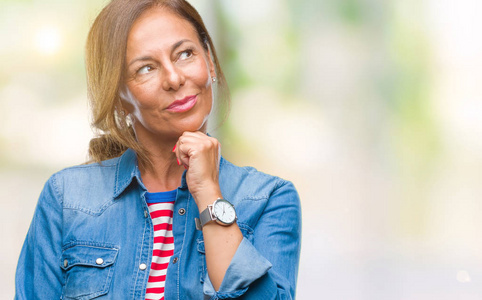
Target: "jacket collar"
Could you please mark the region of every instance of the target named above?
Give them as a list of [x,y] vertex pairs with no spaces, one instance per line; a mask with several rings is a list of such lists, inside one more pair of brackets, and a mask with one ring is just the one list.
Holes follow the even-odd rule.
[[[122,155],[118,160],[116,168],[115,178],[114,195],[114,199],[124,192],[126,188],[130,185],[135,178],[137,182],[142,188],[143,190],[148,191],[143,184],[138,166],[137,157],[135,151],[129,148]],[[186,171],[184,171],[182,176],[181,187],[179,188],[185,189],[187,188],[186,177]]]
[[135,151],[129,148],[122,155],[118,160],[116,167],[115,178],[114,195],[114,199],[116,198],[130,185],[134,178],[136,178],[139,184],[145,189],[145,187],[143,186],[138,167],[137,161],[137,157]]

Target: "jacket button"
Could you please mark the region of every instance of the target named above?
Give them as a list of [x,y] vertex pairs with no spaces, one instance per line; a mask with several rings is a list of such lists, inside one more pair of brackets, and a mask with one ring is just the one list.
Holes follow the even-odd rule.
[[103,260],[102,258],[97,258],[96,260],[96,264],[101,265],[102,265],[104,261]]
[[147,265],[143,263],[139,265],[139,269],[141,270],[145,270],[147,267]]
[[186,212],[186,210],[184,208],[180,208],[178,211],[179,215],[181,215],[181,216],[185,214]]
[[67,267],[68,265],[68,261],[66,258],[63,263],[64,267]]
[[147,218],[148,214],[146,210],[144,210],[144,217]]
[[173,260],[173,264],[176,264],[178,260],[178,259],[176,256]]

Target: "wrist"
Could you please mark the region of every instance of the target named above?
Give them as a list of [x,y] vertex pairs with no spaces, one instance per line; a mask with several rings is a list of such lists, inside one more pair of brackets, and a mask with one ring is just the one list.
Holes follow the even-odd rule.
[[193,194],[193,196],[200,212],[207,208],[207,206],[212,204],[219,198],[223,198],[221,191],[219,187],[220,186],[213,186],[213,187],[202,189],[204,190],[199,191],[195,194]]

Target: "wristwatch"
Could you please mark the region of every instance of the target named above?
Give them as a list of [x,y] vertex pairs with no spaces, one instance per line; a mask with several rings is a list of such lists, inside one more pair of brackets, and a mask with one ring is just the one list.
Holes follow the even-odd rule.
[[195,222],[197,230],[202,230],[206,223],[211,222],[209,221],[214,221],[219,224],[224,226],[228,226],[234,223],[237,219],[237,218],[234,206],[228,201],[219,197],[213,204],[208,206],[204,211],[200,213],[200,218],[195,218]]

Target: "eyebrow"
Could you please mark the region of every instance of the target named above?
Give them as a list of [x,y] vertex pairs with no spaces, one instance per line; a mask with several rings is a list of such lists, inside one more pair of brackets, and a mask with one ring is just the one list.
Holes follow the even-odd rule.
[[[129,63],[128,66],[129,67],[136,62],[141,61],[146,61],[153,60],[153,57],[151,56],[144,56],[136,58]],[[171,52],[172,52],[182,45],[182,44],[186,42],[190,42],[190,40],[188,39],[184,39],[175,43],[171,48]]]

